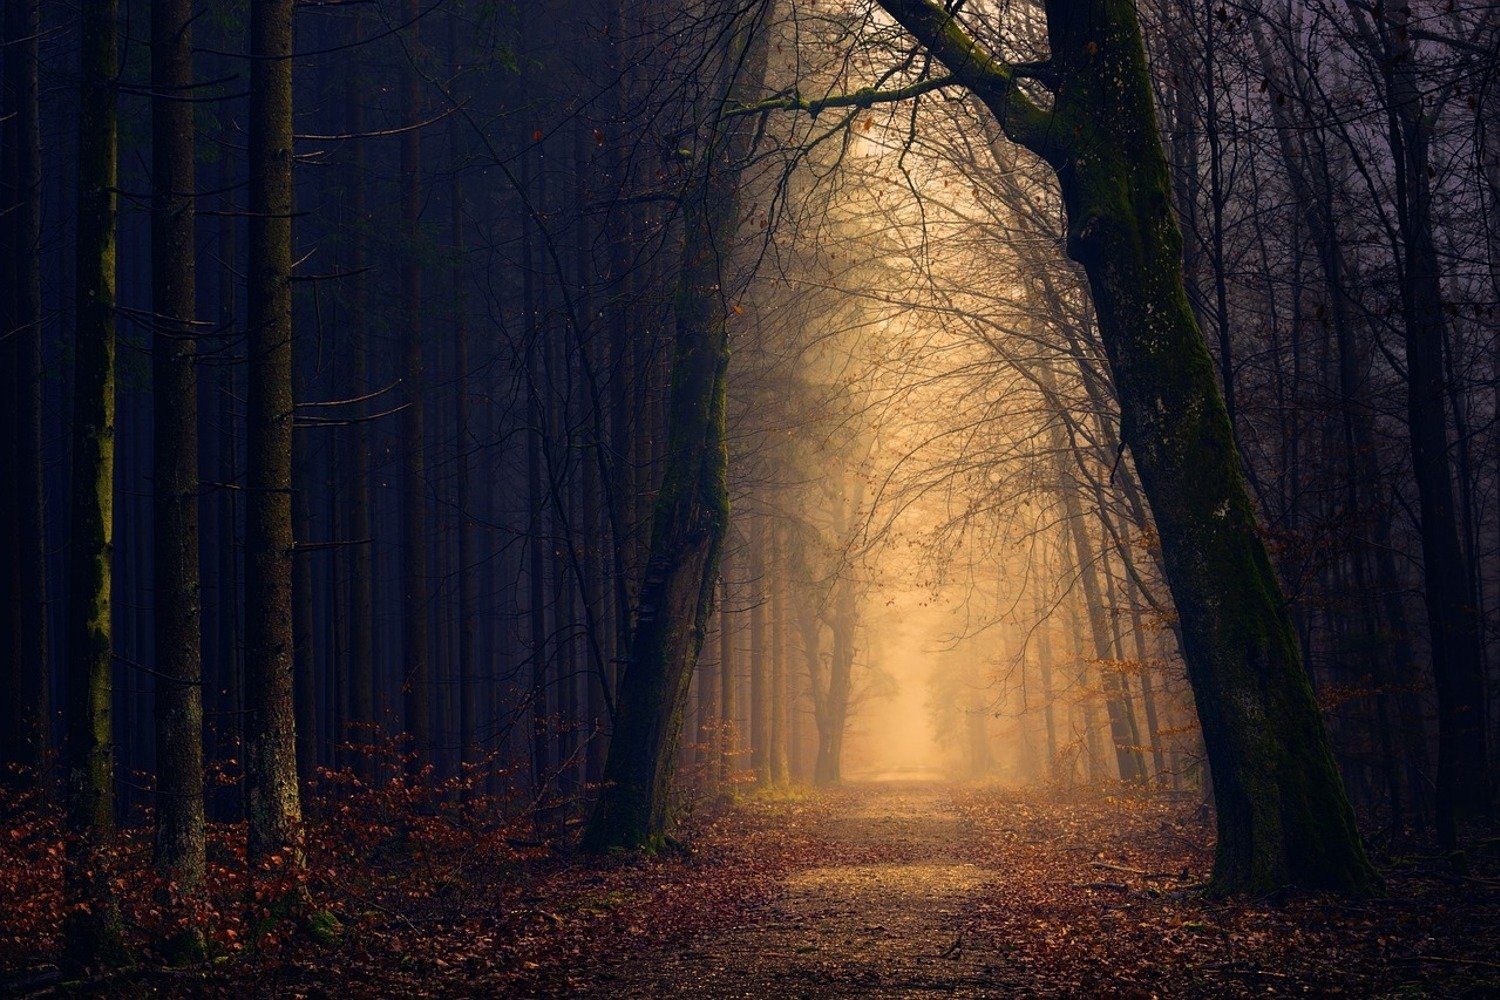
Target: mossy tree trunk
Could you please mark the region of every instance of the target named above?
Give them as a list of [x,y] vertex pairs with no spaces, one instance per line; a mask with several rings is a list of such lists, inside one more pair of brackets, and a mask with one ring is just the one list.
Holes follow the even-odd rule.
[[626,665],[619,684],[616,721],[605,769],[605,784],[585,832],[586,849],[654,850],[666,840],[671,786],[689,687],[714,602],[720,556],[729,516],[725,425],[729,267],[740,221],[740,179],[754,133],[746,119],[722,116],[722,110],[762,86],[767,58],[764,3],[740,13],[727,33],[722,65],[724,90],[698,166],[699,180],[684,202],[684,244],[674,300],[676,327],[669,394],[666,457],[652,520],[651,538]]
[[1120,404],[1123,430],[1160,534],[1167,579],[1179,614],[1184,650],[1215,787],[1219,833],[1212,889],[1218,893],[1271,891],[1292,885],[1365,894],[1379,882],[1360,842],[1280,589],[1254,514],[1211,360],[1183,289],[1181,250],[1138,20],[1130,0],[1051,0],[1046,5],[1050,60],[1027,71],[1051,92],[1051,107],[1036,104],[1017,84],[1016,70],[979,48],[950,14],[928,0],[880,0],[881,5],[986,103],[1010,139],[1035,152],[1056,171],[1068,216],[1067,253],[1085,267]]
[[118,0],[88,0],[80,9],[81,42],[76,255],[74,389],[67,629],[67,783],[66,816],[68,836],[64,867],[65,964],[71,968],[116,963],[124,958],[122,925],[112,887],[115,843],[112,724],[112,615],[111,602],[115,425],[115,293],[116,289]]
[[41,165],[38,74],[39,0],[15,0],[5,5],[3,18],[4,62],[0,96],[0,374],[0,462],[12,471],[0,483],[0,543],[13,554],[0,569],[0,683],[8,694],[0,711],[0,768],[10,765],[33,777],[43,768],[48,739],[46,580],[41,452],[41,301],[40,248]]
[[192,88],[192,0],[154,0],[151,25],[152,97],[152,291],[155,316],[152,347],[154,463],[153,511],[157,761],[155,861],[158,874],[183,894],[196,893],[203,884],[205,863],[202,734],[202,695],[197,452],[198,448],[196,366],[195,175]]
[[297,771],[293,679],[292,565],[294,543],[291,510],[293,401],[292,380],[292,0],[252,0],[250,11],[250,77],[248,205],[247,320],[245,610],[245,789],[250,865],[267,876],[296,875],[303,865],[302,824]]

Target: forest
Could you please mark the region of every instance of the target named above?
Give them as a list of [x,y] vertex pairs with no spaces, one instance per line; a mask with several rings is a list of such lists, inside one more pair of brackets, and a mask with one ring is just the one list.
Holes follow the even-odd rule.
[[1484,0],[555,0],[6,0],[0,18],[0,995],[23,997],[914,997],[1500,996],[1500,6]]

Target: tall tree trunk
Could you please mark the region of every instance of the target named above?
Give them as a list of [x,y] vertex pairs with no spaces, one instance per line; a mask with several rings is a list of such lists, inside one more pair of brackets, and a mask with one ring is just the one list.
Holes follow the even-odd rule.
[[0,542],[13,554],[0,573],[0,684],[9,694],[0,710],[0,769],[13,765],[35,778],[42,768],[49,739],[45,527],[41,456],[41,342],[42,326],[40,218],[42,188],[38,85],[39,0],[16,0],[5,5],[3,26],[4,66],[0,89],[0,370],[14,377],[14,382],[0,382],[0,454],[11,471],[0,483]]
[[[786,725],[786,750],[788,779],[794,783],[803,783],[807,777],[805,764],[803,708],[806,679],[804,673],[797,668],[792,648],[792,623],[788,620],[784,626],[785,638],[783,647],[784,667],[783,671]],[[789,578],[785,578],[782,586],[790,586]]]
[[[1385,648],[1372,657],[1378,713],[1388,715],[1389,690],[1393,678],[1416,668],[1404,627],[1405,617],[1389,539],[1389,520],[1375,506],[1372,494],[1379,477],[1374,440],[1365,402],[1368,353],[1356,327],[1358,307],[1349,292],[1359,284],[1359,276],[1338,235],[1327,150],[1298,133],[1279,92],[1269,104],[1284,168],[1316,249],[1328,303],[1327,316],[1336,344],[1345,487],[1352,522],[1374,524],[1374,532],[1364,551],[1352,554],[1361,584],[1360,599],[1369,629],[1378,628],[1370,597],[1370,580],[1363,570],[1366,559],[1372,561],[1383,595],[1382,612],[1390,630]],[[1252,22],[1254,43],[1265,77],[1280,90],[1285,84],[1258,22]],[[1427,758],[1425,736],[1412,740],[1408,728],[1403,726],[1408,767],[1419,761],[1425,772]],[[1394,825],[1399,833],[1402,795],[1400,786],[1392,780],[1390,790]],[[1388,745],[1394,730],[1381,725],[1380,739]],[[1415,805],[1428,797],[1420,792],[1412,797]],[[1293,80],[1302,85],[1302,74],[1293,72]],[[1420,790],[1422,780],[1406,784]]]
[[[232,404],[237,397],[235,366],[222,365],[215,380],[218,451],[215,476],[218,482],[215,581],[217,588],[217,646],[215,654],[222,685],[217,702],[217,731],[221,748],[214,761],[224,767],[232,760],[243,760],[244,730],[244,693],[240,554],[239,513],[239,490],[232,487],[238,482],[238,434]],[[221,158],[217,176],[220,192],[217,204],[221,214],[217,226],[218,350],[229,355],[238,333],[236,290],[237,235],[228,157]],[[237,785],[220,788],[214,798],[216,819],[236,822],[243,813],[243,798]],[[228,134],[227,121],[222,117],[217,125],[221,139]]]
[[[1486,817],[1490,806],[1483,654],[1473,574],[1460,541],[1449,454],[1444,347],[1449,335],[1441,283],[1442,269],[1433,233],[1429,151],[1433,124],[1426,110],[1410,40],[1411,9],[1406,0],[1397,0],[1381,8],[1370,46],[1384,73],[1390,147],[1395,166],[1396,212],[1404,259],[1399,278],[1407,378],[1407,414],[1418,497],[1424,585],[1439,715],[1436,820],[1440,842],[1456,847],[1460,820]],[[1362,10],[1353,13],[1364,24]]]
[[842,752],[852,687],[852,676],[855,653],[854,642],[855,617],[853,588],[848,581],[840,579],[836,585],[832,623],[833,642],[826,699],[825,726],[820,729],[819,750],[815,765],[814,783],[821,786],[838,785],[842,778]]
[[[527,416],[526,453],[528,516],[527,520],[528,598],[531,721],[531,763],[535,800],[541,802],[550,771],[547,608],[545,583],[548,540],[543,532],[548,494],[543,481],[543,440],[546,416],[542,395],[545,383],[543,362],[546,346],[538,314],[534,257],[535,221],[528,207],[522,206],[523,325],[525,345]],[[530,153],[522,153],[520,177],[524,196],[530,198]]]
[[788,698],[785,611],[782,568],[781,529],[773,523],[769,527],[770,543],[765,571],[770,629],[768,688],[769,738],[767,756],[767,767],[770,780],[775,785],[785,785],[788,780]]
[[1067,253],[1085,267],[1120,404],[1123,430],[1158,528],[1167,578],[1179,614],[1186,658],[1215,783],[1219,833],[1212,889],[1217,893],[1270,891],[1289,884],[1356,893],[1370,892],[1378,881],[1361,844],[1272,567],[1257,525],[1210,357],[1183,290],[1181,251],[1136,10],[1128,0],[1048,0],[1049,77],[1059,82],[1051,108],[1043,111],[1018,88],[1012,69],[978,47],[947,11],[928,0],[880,0],[882,5],[985,102],[1010,137],[1040,155],[1057,172],[1068,217]]
[[248,381],[246,395],[245,683],[246,691],[245,784],[248,825],[248,860],[257,877],[273,879],[300,872],[304,864],[301,811],[297,773],[293,678],[292,565],[294,543],[291,511],[293,398],[292,385],[292,0],[252,0],[250,10],[250,76],[248,204],[247,317]]
[[[361,404],[348,437],[349,460],[347,486],[349,501],[349,606],[350,720],[354,731],[340,735],[356,747],[355,771],[367,782],[375,777],[375,760],[372,747],[376,723],[373,601],[374,545],[371,517],[371,450],[369,424],[364,414],[368,407]],[[366,150],[361,135],[365,128],[363,75],[353,66],[346,68],[344,101],[350,138],[342,171],[345,203],[344,231],[348,240],[346,268],[350,274],[346,337],[349,370],[348,395],[361,400],[369,393],[367,313],[366,240],[369,222],[366,204]],[[350,18],[350,41],[359,39],[361,19],[356,12]]]
[[802,651],[812,699],[816,742],[814,750],[813,782],[818,785],[830,784],[832,771],[828,764],[831,755],[832,729],[831,685],[823,670],[821,642],[821,625],[815,601],[805,598],[798,602],[797,622],[801,638]]
[[[401,423],[402,518],[401,522],[403,659],[402,685],[406,731],[412,740],[407,759],[407,776],[417,777],[431,748],[429,634],[430,604],[427,549],[427,508],[425,458],[420,228],[421,194],[421,129],[414,127],[419,117],[421,77],[415,65],[405,71],[404,113],[410,125],[402,134],[400,153],[402,238],[400,291],[402,310],[402,379],[405,389]],[[410,20],[408,54],[414,61],[420,54],[419,26],[423,7],[421,0],[406,0],[406,15]]]
[[[1083,618],[1079,606],[1087,597],[1081,598],[1076,594],[1065,594],[1062,602],[1066,612],[1066,629],[1070,642],[1070,650],[1075,672],[1075,687],[1078,692],[1075,703],[1075,732],[1079,720],[1082,725],[1081,747],[1084,763],[1084,780],[1091,785],[1099,785],[1106,777],[1106,767],[1101,742],[1097,700],[1092,689],[1091,673],[1083,644]],[[1069,541],[1066,537],[1060,543],[1059,557],[1064,573],[1068,564],[1068,551]]]
[[[303,794],[307,795],[317,769],[317,705],[316,700],[317,644],[315,640],[314,575],[313,550],[297,551],[294,547],[292,568],[293,650],[293,691],[295,718],[297,774]],[[312,507],[313,467],[305,429],[294,429],[292,497],[293,535],[305,545],[312,532]],[[317,360],[300,351],[294,363],[294,398],[305,398],[311,395],[309,380],[299,373],[317,364]],[[313,804],[309,799],[303,805],[311,811]]]
[[[725,425],[728,311],[725,294],[740,217],[740,173],[754,135],[745,123],[719,116],[699,167],[701,179],[684,204],[684,244],[674,303],[676,327],[668,405],[666,456],[652,521],[651,541],[625,673],[620,681],[617,723],[605,771],[606,785],[590,819],[584,842],[591,850],[652,848],[664,842],[668,804],[685,699],[713,603],[720,553],[729,515]],[[722,67],[726,78],[720,109],[761,87],[768,59],[763,4],[737,15],[727,35]]]
[[[459,158],[457,126],[450,124],[448,142],[452,173],[450,184],[450,250],[453,262],[450,272],[454,352],[454,397],[457,516],[459,520],[457,580],[458,600],[457,670],[459,770],[466,792],[475,777],[470,771],[477,758],[476,723],[477,718],[476,617],[478,606],[478,555],[477,522],[472,508],[470,456],[473,437],[469,391],[470,341],[464,268],[463,193],[458,166]],[[449,16],[449,59],[456,63],[458,56],[456,28],[459,19]]]
[[118,9],[117,0],[86,0],[81,9],[81,98],[79,110],[73,425],[69,547],[70,563],[66,639],[67,663],[66,821],[68,836],[64,863],[65,959],[69,968],[118,963],[124,959],[123,929],[113,890],[115,831],[113,775],[111,553],[113,538],[115,431],[115,289],[116,273]]
[[719,643],[719,677],[720,685],[719,706],[720,724],[722,729],[718,770],[718,786],[726,793],[730,786],[737,747],[735,719],[738,710],[735,697],[736,681],[734,670],[734,634],[732,617],[729,606],[730,598],[729,561],[727,554],[723,562],[720,600]]
[[159,876],[185,894],[197,893],[205,874],[202,734],[201,653],[197,448],[196,326],[194,106],[188,99],[193,83],[191,44],[192,0],[157,0],[152,6],[152,234],[154,483],[153,498],[155,657],[155,706],[157,773],[155,864]]
[[[1049,425],[1050,449],[1057,478],[1057,489],[1063,501],[1071,543],[1076,562],[1074,567],[1082,586],[1098,675],[1101,681],[1120,781],[1129,783],[1145,781],[1146,776],[1136,722],[1118,670],[1113,666],[1107,607],[1098,582],[1102,571],[1096,560],[1095,548],[1084,523],[1077,487],[1068,474],[1065,455],[1073,450],[1059,425],[1060,416]],[[1050,370],[1044,368],[1040,380],[1043,390],[1059,408]]]
[[1042,687],[1041,697],[1046,735],[1047,762],[1046,767],[1048,779],[1055,782],[1060,778],[1058,771],[1058,746],[1056,712],[1053,685],[1053,655],[1050,624],[1044,616],[1042,596],[1038,585],[1034,582],[1031,589],[1033,614],[1037,621],[1036,631],[1038,672]]
[[603,286],[604,302],[603,315],[609,338],[608,409],[610,463],[609,474],[609,510],[611,526],[614,646],[620,654],[628,648],[632,623],[631,585],[637,573],[634,508],[637,486],[631,446],[632,415],[631,392],[637,378],[632,321],[632,257],[635,233],[632,224],[638,216],[637,207],[623,203],[629,194],[629,157],[634,138],[625,132],[629,116],[631,73],[628,67],[627,38],[624,22],[625,0],[609,0],[607,7],[607,61],[612,87],[611,128],[619,133],[605,137],[605,169],[616,203],[605,224],[609,233],[609,272]]
[[755,519],[748,533],[749,555],[748,563],[751,600],[749,611],[749,644],[748,655],[750,764],[757,783],[764,786],[771,781],[769,745],[771,734],[770,705],[766,640],[766,615],[767,607],[765,539],[766,529],[762,519]]

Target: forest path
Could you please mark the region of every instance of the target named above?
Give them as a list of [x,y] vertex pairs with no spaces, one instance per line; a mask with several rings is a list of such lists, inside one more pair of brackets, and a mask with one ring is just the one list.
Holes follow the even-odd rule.
[[977,902],[1000,879],[997,871],[976,861],[983,855],[954,804],[951,787],[935,781],[891,780],[859,783],[837,793],[829,808],[816,812],[806,833],[828,847],[812,866],[790,873],[769,903],[755,908],[742,926],[682,948],[630,955],[589,995],[641,997],[822,997],[846,995],[893,997],[941,995],[984,996],[1013,995],[993,950],[979,948],[965,933]]

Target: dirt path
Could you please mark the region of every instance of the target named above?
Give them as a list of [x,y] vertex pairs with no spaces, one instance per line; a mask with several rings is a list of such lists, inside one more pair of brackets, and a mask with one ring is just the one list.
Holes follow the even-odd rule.
[[754,911],[745,925],[682,949],[634,955],[616,965],[591,996],[781,997],[962,995],[975,997],[1013,995],[997,953],[970,940],[965,930],[981,897],[997,883],[999,873],[981,863],[946,785],[927,781],[863,783],[841,794],[836,808],[818,812],[808,833],[830,845],[825,859],[784,879],[779,896]]

